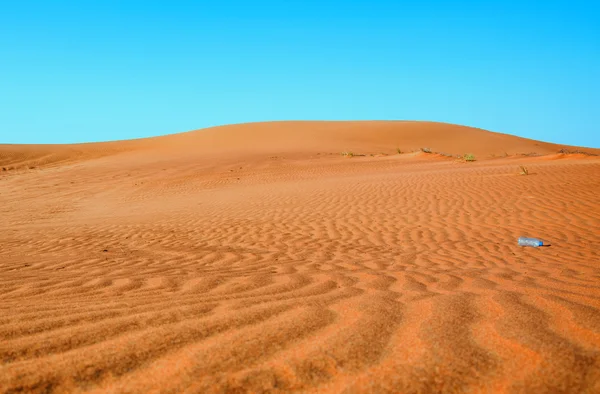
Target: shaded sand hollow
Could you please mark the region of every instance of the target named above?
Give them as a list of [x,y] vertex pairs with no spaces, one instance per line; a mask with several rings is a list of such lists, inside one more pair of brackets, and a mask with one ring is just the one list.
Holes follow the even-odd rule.
[[[157,138],[99,144],[40,146],[0,145],[0,380],[0,392],[185,393],[246,392],[382,393],[479,392],[600,392],[600,163],[599,150],[565,147],[454,125],[419,122],[285,122],[227,126]],[[518,236],[538,236],[552,245],[538,249],[517,247]],[[474,153],[476,162],[465,162],[455,156]],[[519,175],[519,165],[527,167],[529,176]]]

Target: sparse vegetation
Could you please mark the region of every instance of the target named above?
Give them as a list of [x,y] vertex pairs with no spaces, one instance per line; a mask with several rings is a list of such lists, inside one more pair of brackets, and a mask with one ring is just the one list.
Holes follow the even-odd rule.
[[474,155],[469,153],[470,154],[465,154],[463,155],[463,159],[468,162],[471,162],[476,160]]
[[429,148],[420,148],[421,151],[425,153],[432,153],[432,150]]
[[345,151],[341,153],[342,156],[347,157],[364,157],[368,155],[366,154],[361,154],[350,151]]
[[520,175],[529,175],[528,169],[524,166],[520,165],[522,166],[519,166],[520,170]]
[[402,154],[402,150],[398,147],[397,146],[396,150],[398,154]]
[[565,154],[581,154],[591,156],[599,156],[596,154],[592,153],[579,150],[580,149],[570,150],[565,148],[558,150],[558,153]]

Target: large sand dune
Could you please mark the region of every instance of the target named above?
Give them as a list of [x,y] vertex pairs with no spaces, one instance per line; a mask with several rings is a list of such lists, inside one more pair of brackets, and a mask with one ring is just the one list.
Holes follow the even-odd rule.
[[[192,392],[499,392],[600,392],[600,158],[596,149],[582,149],[589,154],[557,153],[565,147],[461,126],[419,122],[277,122],[227,126],[150,139],[82,145],[0,145],[0,273],[0,392]],[[516,246],[520,235],[538,236],[552,245],[535,249]],[[478,161],[466,163],[455,156],[472,152]],[[529,176],[519,175],[519,165],[528,167]],[[341,151],[352,151],[355,157],[341,157]],[[435,153],[420,152],[426,146]]]

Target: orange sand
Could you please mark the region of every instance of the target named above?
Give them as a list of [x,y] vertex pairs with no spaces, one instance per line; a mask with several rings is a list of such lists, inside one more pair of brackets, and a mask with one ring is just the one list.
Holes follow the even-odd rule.
[[[187,393],[236,392],[571,392],[600,392],[600,156],[558,153],[560,146],[460,126],[415,122],[285,122],[227,126],[152,139],[97,144],[41,146],[0,145],[0,200],[0,392],[4,392]],[[538,236],[553,245],[539,249],[517,247],[519,235]],[[451,155],[474,153],[478,161],[468,163],[442,154],[417,151],[422,147]],[[518,175],[520,164],[529,168],[530,176]],[[355,157],[341,157],[341,151],[353,151]]]

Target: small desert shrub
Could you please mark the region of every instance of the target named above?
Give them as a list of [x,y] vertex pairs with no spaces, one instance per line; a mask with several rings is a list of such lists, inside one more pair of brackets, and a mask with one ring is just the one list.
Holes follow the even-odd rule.
[[522,166],[518,167],[520,168],[520,175],[529,175],[528,170],[526,167]]
[[432,150],[429,148],[420,148],[421,151],[425,153],[432,153]]
[[344,151],[346,152],[342,152],[342,156],[349,157],[353,157],[354,155],[355,154],[351,151]]
[[402,154],[402,150],[398,147],[397,149],[396,147],[396,150],[398,154]]
[[463,157],[464,160],[468,162],[476,161],[475,160],[475,156],[472,154],[465,154]]

